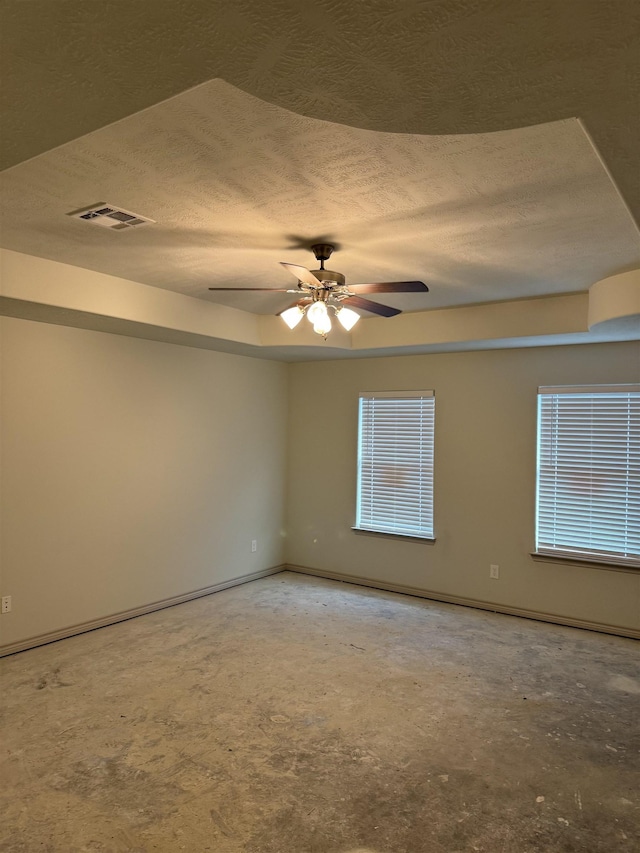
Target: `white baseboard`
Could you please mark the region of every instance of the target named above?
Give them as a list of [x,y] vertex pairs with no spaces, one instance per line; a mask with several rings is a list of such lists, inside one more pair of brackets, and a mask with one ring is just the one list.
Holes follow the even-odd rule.
[[387,591],[410,595],[446,603],[464,606],[566,626],[590,630],[640,640],[640,630],[636,629],[577,619],[560,615],[519,608],[458,596],[449,595],[404,585],[388,583],[355,575],[349,575],[288,564],[285,570]]
[[110,625],[202,597],[235,586],[256,580],[285,570],[286,566],[277,566],[244,575],[216,584],[117,613],[71,626],[16,642],[0,646],[0,658],[5,656]]

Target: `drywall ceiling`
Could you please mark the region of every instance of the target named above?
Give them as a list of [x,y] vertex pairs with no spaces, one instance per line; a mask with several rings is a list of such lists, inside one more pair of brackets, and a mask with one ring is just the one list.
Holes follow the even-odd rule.
[[[252,97],[218,79],[5,171],[0,180],[4,216],[2,244],[7,248],[214,301],[256,313],[274,314],[296,298],[286,294],[209,292],[208,287],[294,288],[297,282],[277,264],[280,259],[318,268],[308,247],[316,237],[337,242],[341,247],[328,264],[355,282],[421,279],[429,283],[430,293],[387,296],[379,299],[408,311],[586,290],[596,279],[640,263],[638,230],[577,119],[530,128],[460,136],[423,136],[369,131],[304,117]],[[155,220],[154,224],[115,232],[66,215],[68,211],[105,201]]]
[[144,1],[90,4],[83,0],[52,3],[48,0],[5,0],[1,9],[3,146],[0,167],[16,163],[145,108],[198,84],[219,77],[260,98],[301,114],[359,127],[396,132],[431,134],[477,133],[544,123],[576,116],[583,119],[629,204],[640,214],[640,170],[638,166],[640,59],[640,5],[634,0],[446,0],[261,0],[191,0],[187,3]]
[[[319,237],[334,238],[342,247],[330,264],[352,281],[424,278],[432,293],[380,299],[410,312],[519,298],[588,290],[594,281],[639,265],[638,232],[627,209],[640,213],[640,171],[636,147],[640,132],[640,8],[634,0],[566,0],[433,0],[400,4],[386,0],[321,0],[313,5],[289,0],[222,2],[96,4],[6,0],[2,8],[3,129],[0,165],[5,166],[2,245],[15,250],[259,313],[276,313],[289,297],[208,295],[207,286],[281,287],[296,283],[276,264],[279,259],[316,266],[304,245]],[[101,200],[155,219],[157,224],[119,235],[73,221],[64,213]],[[12,283],[11,298],[30,298]]]

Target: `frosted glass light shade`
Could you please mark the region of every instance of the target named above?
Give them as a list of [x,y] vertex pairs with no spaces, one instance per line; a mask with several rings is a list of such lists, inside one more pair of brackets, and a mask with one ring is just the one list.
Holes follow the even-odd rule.
[[316,301],[307,309],[307,317],[310,322],[315,325],[316,322],[322,317],[328,317],[327,307],[325,303],[321,301]]
[[325,336],[330,332],[332,325],[331,320],[328,314],[325,309],[324,314],[320,314],[314,323],[314,332],[320,335]]
[[339,321],[345,330],[349,331],[353,328],[360,318],[360,315],[348,308],[342,307],[337,312],[337,316]]
[[304,313],[299,306],[294,306],[280,313],[281,317],[290,329],[295,328],[304,315]]

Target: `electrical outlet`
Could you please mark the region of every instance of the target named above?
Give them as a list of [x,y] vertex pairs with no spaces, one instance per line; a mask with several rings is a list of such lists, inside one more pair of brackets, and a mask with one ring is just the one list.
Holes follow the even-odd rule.
[[1,611],[3,614],[11,611],[12,607],[11,596],[7,595],[2,597],[1,602]]
[[253,553],[257,552],[257,540],[252,540],[251,545],[251,549],[252,553]]
[[490,568],[490,578],[495,579],[499,579],[499,566],[491,563]]

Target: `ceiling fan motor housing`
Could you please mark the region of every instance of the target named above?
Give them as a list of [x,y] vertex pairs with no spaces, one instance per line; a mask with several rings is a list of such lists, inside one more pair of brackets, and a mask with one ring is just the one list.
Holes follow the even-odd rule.
[[346,281],[345,276],[338,272],[324,269],[317,270],[313,270],[313,275],[320,281],[324,283],[325,282],[329,285],[334,284],[338,286],[344,287]]

